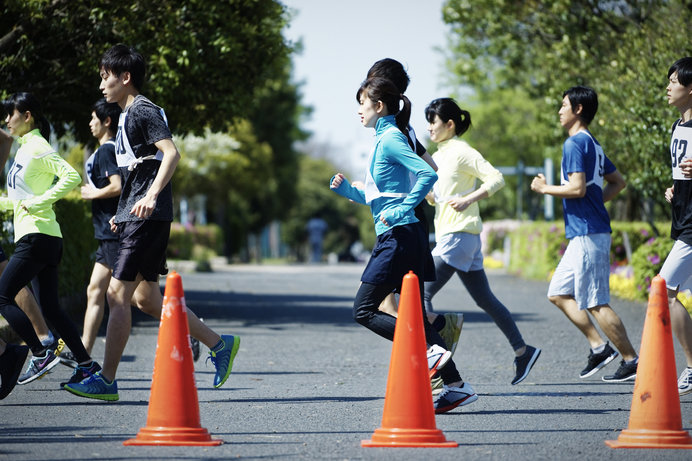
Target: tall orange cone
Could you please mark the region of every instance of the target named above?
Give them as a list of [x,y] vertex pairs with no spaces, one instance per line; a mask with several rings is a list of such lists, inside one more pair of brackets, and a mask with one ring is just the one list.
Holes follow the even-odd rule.
[[692,438],[687,431],[682,430],[680,402],[677,386],[677,379],[666,283],[662,277],[656,275],[652,282],[640,350],[640,355],[634,389],[628,428],[622,431],[617,440],[609,440],[604,443],[613,448],[680,448],[692,449]]
[[136,438],[125,441],[123,445],[198,445],[209,446],[223,444],[222,440],[212,439],[207,430],[201,427],[197,391],[194,378],[194,368],[191,348],[190,347],[186,308],[180,275],[173,271],[167,278],[163,303],[148,411],[147,426],[140,429]]
[[412,272],[404,276],[394,337],[381,427],[375,430],[370,440],[363,440],[360,444],[364,447],[458,447],[456,442],[446,440],[442,431],[436,428],[430,381],[428,371],[425,335],[424,331],[418,277]]

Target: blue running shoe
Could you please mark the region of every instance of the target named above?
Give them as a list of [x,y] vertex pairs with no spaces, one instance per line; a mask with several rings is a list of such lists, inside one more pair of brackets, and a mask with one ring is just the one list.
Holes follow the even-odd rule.
[[58,357],[50,350],[46,350],[44,356],[34,357],[30,360],[26,372],[18,377],[17,384],[21,385],[26,384],[42,377],[53,368],[60,363],[59,357]]
[[78,383],[71,383],[65,384],[64,389],[78,396],[107,401],[115,401],[119,400],[117,385],[117,381],[115,380],[109,384],[101,375],[99,371]]
[[240,337],[231,335],[222,335],[221,338],[224,344],[221,350],[217,352],[210,351],[207,360],[211,360],[216,368],[216,374],[214,378],[214,387],[217,388],[221,387],[227,380],[231,372],[234,359],[238,351],[240,342]]

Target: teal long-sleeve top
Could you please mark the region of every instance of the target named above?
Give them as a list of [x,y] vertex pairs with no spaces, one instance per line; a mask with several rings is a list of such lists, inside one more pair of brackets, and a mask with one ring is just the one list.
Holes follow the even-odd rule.
[[[394,227],[418,222],[413,209],[422,201],[437,179],[437,175],[428,164],[412,151],[405,136],[396,126],[394,115],[381,117],[376,123],[375,133],[378,138],[369,168],[375,183],[381,192],[407,193],[406,197],[383,197],[375,198],[370,204],[372,214],[375,225],[375,231],[378,236]],[[335,192],[357,203],[366,204],[364,191],[354,187],[345,179]],[[410,172],[416,177],[416,182],[411,189]],[[379,218],[384,218],[390,226],[385,225]],[[397,129],[390,130],[391,126]]]

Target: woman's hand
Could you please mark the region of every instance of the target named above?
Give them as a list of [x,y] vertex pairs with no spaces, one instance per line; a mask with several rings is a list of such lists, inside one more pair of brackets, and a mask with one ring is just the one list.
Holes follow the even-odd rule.
[[332,180],[333,181],[329,184],[331,189],[336,189],[342,184],[345,179],[345,176],[341,173],[337,173]]
[[468,200],[464,197],[456,197],[451,199],[446,203],[457,212],[461,212],[468,208],[473,202]]

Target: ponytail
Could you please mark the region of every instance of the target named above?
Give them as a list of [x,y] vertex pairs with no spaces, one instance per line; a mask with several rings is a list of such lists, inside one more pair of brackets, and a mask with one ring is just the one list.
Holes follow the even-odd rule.
[[396,114],[395,118],[397,126],[402,132],[402,133],[407,134],[410,120],[411,112],[411,102],[405,95],[401,94],[400,97],[402,102],[402,106],[398,113]]

